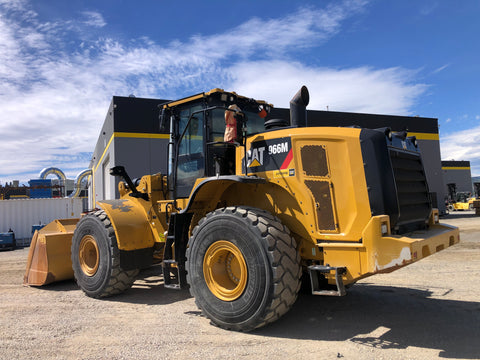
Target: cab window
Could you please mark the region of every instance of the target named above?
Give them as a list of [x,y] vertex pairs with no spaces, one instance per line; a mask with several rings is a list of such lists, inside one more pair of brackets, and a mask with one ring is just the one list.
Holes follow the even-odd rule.
[[204,114],[201,105],[180,111],[179,133],[183,135],[180,140],[178,149],[177,168],[177,197],[188,197],[194,184],[197,179],[205,176],[204,134]]

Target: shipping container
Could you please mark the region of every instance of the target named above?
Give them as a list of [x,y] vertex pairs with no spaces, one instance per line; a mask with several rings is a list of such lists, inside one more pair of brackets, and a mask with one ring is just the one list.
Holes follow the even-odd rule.
[[53,198],[51,199],[28,199],[0,200],[0,232],[6,232],[10,229],[14,230],[17,241],[17,245],[29,245],[31,238],[32,225],[43,225],[47,224],[55,219],[79,218],[83,210],[81,198]]
[[33,180],[29,180],[30,190],[30,198],[38,199],[39,198],[52,198],[52,180],[50,179],[31,179]]

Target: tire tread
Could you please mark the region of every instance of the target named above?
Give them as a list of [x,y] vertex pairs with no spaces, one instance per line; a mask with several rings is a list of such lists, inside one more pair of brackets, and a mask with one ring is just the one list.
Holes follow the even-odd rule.
[[[94,217],[103,225],[111,250],[112,257],[111,260],[111,270],[109,275],[108,283],[103,290],[94,294],[90,294],[85,291],[76,276],[75,277],[77,283],[88,296],[95,298],[104,298],[119,294],[129,289],[133,284],[139,272],[139,269],[127,270],[123,270],[120,266],[120,255],[114,230],[111,222],[104,210],[99,210],[85,216]],[[75,255],[72,250],[72,263],[77,260],[73,259]]]
[[[277,320],[286,313],[292,307],[296,300],[301,284],[300,280],[302,273],[302,269],[300,265],[300,255],[296,248],[296,240],[291,236],[288,228],[282,224],[280,220],[267,211],[251,207],[237,206],[231,207],[221,208],[209,213],[203,218],[199,222],[193,230],[191,242],[203,224],[214,216],[224,213],[228,213],[243,219],[247,219],[249,226],[257,228],[261,234],[261,240],[269,258],[273,280],[272,292],[269,299],[268,304],[262,314],[254,324],[244,325],[240,326],[236,324],[228,325],[215,323],[215,319],[210,318],[215,325],[228,330],[249,331],[264,326]],[[188,246],[186,254],[187,258],[187,265],[192,246]],[[202,311],[206,317],[210,317],[201,309],[201,304],[195,299],[196,304]],[[192,274],[187,273],[187,282],[191,283]],[[195,290],[190,286],[191,295],[195,298]]]

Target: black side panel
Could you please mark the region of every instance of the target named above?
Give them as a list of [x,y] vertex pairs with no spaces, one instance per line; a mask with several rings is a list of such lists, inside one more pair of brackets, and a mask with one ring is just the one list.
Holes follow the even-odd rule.
[[[357,126],[361,128],[376,129],[385,127],[389,127],[394,131],[403,131],[407,129],[411,132],[438,134],[438,119],[432,118],[405,116],[382,115],[374,114],[354,113],[330,111],[307,110],[307,126],[312,127],[323,126],[337,127],[339,126],[344,127]],[[267,119],[289,119],[290,113],[289,109],[283,108],[273,108]]]
[[443,167],[470,167],[470,161],[456,161],[452,160],[450,161],[441,161],[442,168]]
[[140,249],[129,251],[124,250],[120,250],[120,267],[124,270],[142,269],[151,266],[153,261],[153,248],[146,248],[144,249]]
[[142,133],[168,133],[168,131],[162,131],[160,128],[160,123],[159,119],[160,109],[158,105],[166,102],[169,100],[157,99],[152,99],[129,97],[125,97],[113,96],[113,110],[115,119],[114,126],[114,131],[117,132]]
[[367,184],[371,210],[373,216],[385,214],[390,216],[391,227],[394,227],[399,219],[400,213],[396,186],[385,135],[383,132],[367,129],[361,129],[360,140],[366,179]]

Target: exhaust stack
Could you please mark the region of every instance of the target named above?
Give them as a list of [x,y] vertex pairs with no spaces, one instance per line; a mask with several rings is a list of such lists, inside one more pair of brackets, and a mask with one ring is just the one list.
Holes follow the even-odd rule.
[[290,101],[290,122],[291,126],[298,127],[306,127],[307,112],[306,107],[309,102],[309,94],[308,90],[306,86],[302,86],[302,87]]

